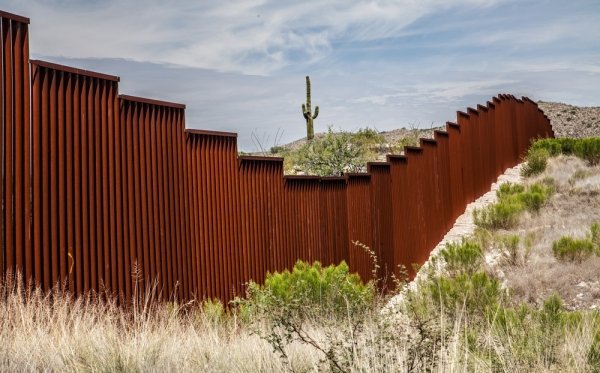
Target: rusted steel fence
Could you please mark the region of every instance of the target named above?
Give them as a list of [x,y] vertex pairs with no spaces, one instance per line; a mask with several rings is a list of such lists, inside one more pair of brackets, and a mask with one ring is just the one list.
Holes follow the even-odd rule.
[[486,192],[494,180],[507,168],[518,163],[533,138],[554,136],[548,119],[532,100],[501,94],[491,102],[457,113],[457,123],[447,122],[446,131],[435,131],[433,139],[421,139],[420,147],[406,147],[403,155],[389,155],[386,162],[370,162],[366,174],[349,174],[342,177],[284,176],[282,158],[237,156],[237,134],[186,129],[184,105],[118,94],[118,77],[28,59],[28,19],[0,11],[1,49],[2,197],[0,274],[16,273],[47,290],[59,283],[77,295],[92,291],[117,295],[124,301],[155,287],[157,300],[218,298],[225,301],[244,293],[244,284],[251,279],[261,281],[267,272],[291,268],[298,259],[331,264],[344,260],[366,280],[372,277],[371,254],[355,242],[368,246],[380,261],[378,276],[390,279],[401,264],[410,269],[413,263],[422,263],[469,202]]

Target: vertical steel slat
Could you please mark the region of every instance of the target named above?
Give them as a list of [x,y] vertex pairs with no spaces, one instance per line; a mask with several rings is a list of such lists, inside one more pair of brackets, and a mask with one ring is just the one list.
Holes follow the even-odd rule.
[[127,289],[127,264],[128,252],[126,249],[126,239],[124,233],[124,221],[126,218],[126,212],[124,200],[126,193],[127,187],[125,182],[123,164],[125,152],[123,148],[124,136],[123,125],[120,107],[120,103],[117,97],[118,92],[117,83],[113,83],[112,90],[113,97],[111,99],[113,113],[112,113],[114,133],[114,145],[113,149],[114,155],[114,175],[115,185],[113,186],[115,195],[115,225],[116,235],[114,260],[118,268],[118,285],[120,301],[125,303],[129,300]]
[[42,201],[41,171],[42,169],[41,158],[42,154],[41,145],[41,119],[43,103],[42,96],[42,88],[43,80],[45,80],[43,72],[37,65],[31,64],[32,88],[32,179],[33,211],[33,218],[34,276],[36,280],[36,285],[41,285],[42,277]]
[[117,92],[115,88],[115,84],[111,82],[107,82],[108,96],[107,109],[108,143],[106,149],[108,153],[108,198],[109,207],[108,216],[108,225],[107,231],[110,238],[106,243],[109,247],[110,258],[111,290],[119,299],[123,298],[121,277],[122,279],[120,264],[122,261],[117,256],[122,254],[122,249],[118,237],[117,221],[121,221],[118,217],[120,204],[117,201],[118,198],[117,189],[121,184],[117,184],[116,148],[118,148],[119,140],[116,132],[118,129],[116,121],[116,99]]
[[168,232],[166,227],[165,208],[166,204],[165,199],[164,182],[165,178],[163,170],[162,140],[163,138],[162,132],[164,127],[162,122],[163,118],[163,108],[157,108],[156,113],[156,118],[154,128],[156,155],[158,197],[157,202],[159,231],[160,233],[160,250],[161,276],[162,284],[161,289],[165,294],[164,298],[169,299],[171,292],[171,279],[167,261],[167,236]]
[[74,220],[74,187],[73,172],[74,168],[73,155],[74,140],[73,133],[74,90],[72,74],[66,74],[65,101],[65,131],[66,135],[64,140],[66,144],[65,156],[66,162],[65,177],[66,209],[66,234],[65,245],[67,265],[67,279],[68,289],[74,294],[76,294],[74,269],[75,263],[74,249],[75,245]]
[[111,260],[111,251],[110,224],[114,220],[110,218],[110,214],[111,208],[109,204],[109,160],[108,147],[109,125],[108,119],[109,91],[109,85],[105,82],[99,81],[101,89],[100,96],[100,121],[99,125],[101,133],[100,146],[101,157],[99,158],[101,165],[101,181],[100,185],[103,191],[99,194],[102,198],[101,208],[102,214],[98,216],[102,223],[102,228],[101,232],[102,242],[101,250],[103,251],[102,270],[103,283],[109,294],[116,295],[115,289],[112,281]]
[[146,123],[148,112],[148,105],[140,103],[136,104],[137,119],[134,127],[137,129],[139,158],[139,198],[140,220],[137,221],[141,228],[141,245],[138,259],[142,265],[143,280],[144,291],[149,291],[152,286],[152,270],[150,260],[150,248],[149,244],[148,215],[147,170],[146,140],[145,139],[147,134]]
[[96,214],[97,193],[96,188],[97,184],[96,177],[96,120],[95,101],[98,82],[94,78],[88,79],[87,104],[87,111],[86,115],[87,121],[86,125],[87,129],[87,147],[86,151],[88,154],[87,158],[88,162],[88,182],[86,190],[89,216],[89,244],[88,248],[90,281],[90,289],[99,293],[98,274],[98,243],[96,237],[98,233],[98,226],[96,220]]
[[14,257],[14,233],[13,210],[14,206],[13,193],[14,172],[13,167],[14,158],[13,153],[14,120],[13,115],[14,101],[13,88],[14,81],[13,76],[14,63],[13,60],[13,37],[12,20],[6,20],[3,22],[4,42],[4,80],[5,84],[4,89],[4,143],[3,147],[4,153],[4,228],[5,260],[6,271],[14,275],[15,268]]
[[91,132],[93,135],[93,160],[92,167],[94,176],[93,183],[93,195],[96,199],[92,203],[94,209],[93,214],[95,225],[92,229],[94,232],[94,255],[96,287],[96,291],[104,293],[105,289],[104,276],[103,243],[103,216],[102,193],[102,128],[100,102],[101,101],[102,83],[98,79],[94,78],[94,87],[92,104],[93,116],[93,127]]
[[[23,187],[24,203],[24,223],[25,235],[24,239],[25,249],[25,259],[29,270],[26,271],[27,281],[32,280],[33,272],[33,260],[32,233],[32,226],[31,175],[31,93],[30,91],[31,87],[29,61],[29,42],[28,25],[24,23],[21,24],[22,34],[22,39],[20,42],[22,46],[22,60],[21,58],[23,79],[21,83],[23,95],[23,103],[22,107],[23,112],[24,134],[24,163],[23,167],[24,173]],[[0,263],[0,274],[1,272],[1,265]]]
[[90,78],[81,77],[82,85],[80,103],[81,107],[81,177],[82,237],[83,242],[82,249],[83,253],[81,271],[83,278],[83,291],[87,292],[92,289],[91,272],[91,257],[90,253],[91,249],[90,230],[90,203],[89,182],[89,175],[90,171],[89,162],[89,137],[88,133],[89,129],[89,104]]
[[186,293],[186,299],[192,299],[193,295],[193,283],[191,269],[191,262],[190,247],[188,239],[186,226],[188,222],[188,214],[186,214],[186,204],[185,200],[186,192],[186,176],[184,169],[182,138],[184,134],[184,127],[182,110],[176,108],[175,115],[174,137],[175,151],[177,161],[178,179],[179,196],[178,200],[180,213],[179,218],[179,230],[181,250],[183,254],[183,265],[187,288]]
[[193,153],[193,145],[190,134],[183,134],[182,144],[184,157],[185,177],[186,199],[186,227],[187,237],[190,253],[191,268],[193,279],[193,295],[195,299],[200,299],[201,293],[200,271],[198,265],[197,247],[196,234],[198,230],[196,223],[196,205],[194,185],[194,178],[192,165],[191,161]]
[[65,150],[65,134],[66,128],[65,124],[66,96],[65,86],[66,74],[62,73],[57,76],[59,76],[58,91],[58,111],[57,134],[57,160],[58,164],[57,187],[58,195],[57,202],[58,218],[55,222],[58,224],[59,280],[62,285],[67,279],[68,269],[67,242],[66,199],[66,183],[65,156],[66,158]]
[[22,24],[18,22],[12,22],[13,29],[16,29],[16,34],[13,30],[13,84],[13,125],[14,136],[13,140],[14,154],[14,162],[13,166],[14,180],[13,208],[15,255],[15,269],[23,276],[24,264],[24,238],[25,230],[23,213],[25,208],[24,198],[26,194],[23,189],[24,169],[24,143],[23,132],[24,128],[23,115],[23,88],[22,90],[24,64],[22,58]]
[[51,251],[51,274],[52,286],[56,286],[60,282],[59,263],[59,227],[58,212],[59,208],[58,203],[58,174],[57,170],[58,162],[57,158],[58,152],[57,148],[58,126],[58,120],[57,120],[59,108],[57,107],[58,85],[57,80],[60,80],[59,72],[53,70],[52,75],[53,76],[51,86],[49,107],[50,111],[49,132],[49,152],[48,154],[50,175],[49,179],[50,191],[49,216]]
[[159,208],[158,180],[156,136],[157,118],[157,108],[151,107],[151,114],[147,123],[146,134],[147,148],[147,162],[149,182],[149,195],[148,199],[152,218],[149,222],[150,224],[150,250],[152,254],[152,261],[151,276],[153,281],[156,281],[159,300],[162,300],[162,293],[164,285],[164,278],[161,271],[161,237],[159,213]]
[[216,292],[215,278],[216,264],[213,258],[212,251],[213,244],[212,241],[212,230],[213,218],[210,214],[211,209],[209,204],[210,200],[211,181],[209,169],[210,166],[209,143],[210,138],[201,135],[198,140],[198,150],[196,161],[200,170],[198,188],[200,189],[201,201],[201,216],[199,220],[202,226],[203,238],[201,242],[202,248],[201,250],[203,259],[202,264],[202,269],[205,276],[206,285],[205,290],[208,297],[211,298],[215,296]]
[[127,232],[129,239],[129,264],[126,275],[127,280],[130,284],[130,292],[129,297],[135,299],[139,292],[139,283],[136,260],[137,256],[136,252],[138,244],[136,233],[136,217],[135,212],[136,208],[135,199],[136,190],[134,180],[135,171],[134,166],[134,148],[133,144],[134,128],[132,121],[133,111],[132,104],[126,101],[122,101],[122,111],[124,111],[124,125],[127,140],[126,145],[127,157],[126,161],[127,169],[127,184],[128,192],[127,200],[128,218],[129,226]]

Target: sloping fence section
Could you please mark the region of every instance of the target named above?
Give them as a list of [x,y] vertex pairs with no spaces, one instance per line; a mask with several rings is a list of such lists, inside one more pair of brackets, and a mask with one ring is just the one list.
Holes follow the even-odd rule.
[[378,276],[389,277],[402,264],[410,269],[413,263],[422,263],[467,205],[488,190],[491,183],[508,167],[517,164],[533,138],[554,136],[548,119],[531,99],[500,95],[491,102],[457,113],[457,123],[447,122],[446,131],[436,131],[433,139],[422,139],[419,147],[406,147],[403,155],[389,155],[386,162],[370,162],[367,173],[340,177],[284,176],[282,158],[237,157],[237,134],[185,129],[185,105],[121,95],[118,91],[118,77],[28,59],[28,19],[0,11],[1,40],[1,83],[2,199],[0,273],[16,273],[48,290],[60,282],[77,295],[91,291],[113,293],[126,300],[157,286],[157,299],[218,298],[225,301],[243,293],[247,280],[262,280],[267,272],[291,268],[298,258],[328,264],[344,260],[365,279],[372,278],[372,255],[354,242],[368,246],[381,262]]

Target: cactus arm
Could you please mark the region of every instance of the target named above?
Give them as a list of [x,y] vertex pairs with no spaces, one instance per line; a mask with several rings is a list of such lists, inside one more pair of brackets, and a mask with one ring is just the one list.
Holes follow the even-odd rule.
[[319,113],[319,107],[317,106],[316,105],[314,115],[311,117],[314,119],[316,119]]
[[308,119],[309,115],[306,109],[306,108],[305,104],[302,104],[302,112],[305,119]]

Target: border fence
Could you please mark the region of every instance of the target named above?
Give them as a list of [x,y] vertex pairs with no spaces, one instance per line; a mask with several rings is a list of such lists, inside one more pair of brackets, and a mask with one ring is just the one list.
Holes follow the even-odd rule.
[[372,265],[369,253],[352,243],[358,241],[374,250],[381,263],[379,276],[390,276],[399,266],[425,262],[431,251],[470,202],[482,195],[505,169],[517,164],[533,139],[554,136],[549,120],[532,100],[501,94],[485,104],[457,113],[457,123],[448,122],[445,131],[435,131],[433,139],[420,139],[420,147],[406,147],[403,155],[389,155],[386,162],[369,162],[367,173],[349,174],[340,177],[284,176],[282,158],[237,156],[237,134],[185,128],[185,105],[118,94],[119,77],[29,59],[27,18],[0,11],[1,171],[0,274],[16,273],[47,291],[60,282],[76,295],[92,291],[117,295],[124,301],[156,285],[159,300],[215,298],[227,301],[244,292],[244,284],[251,279],[261,281],[267,272],[290,269],[298,259],[329,264],[344,261],[365,280],[371,278]]

